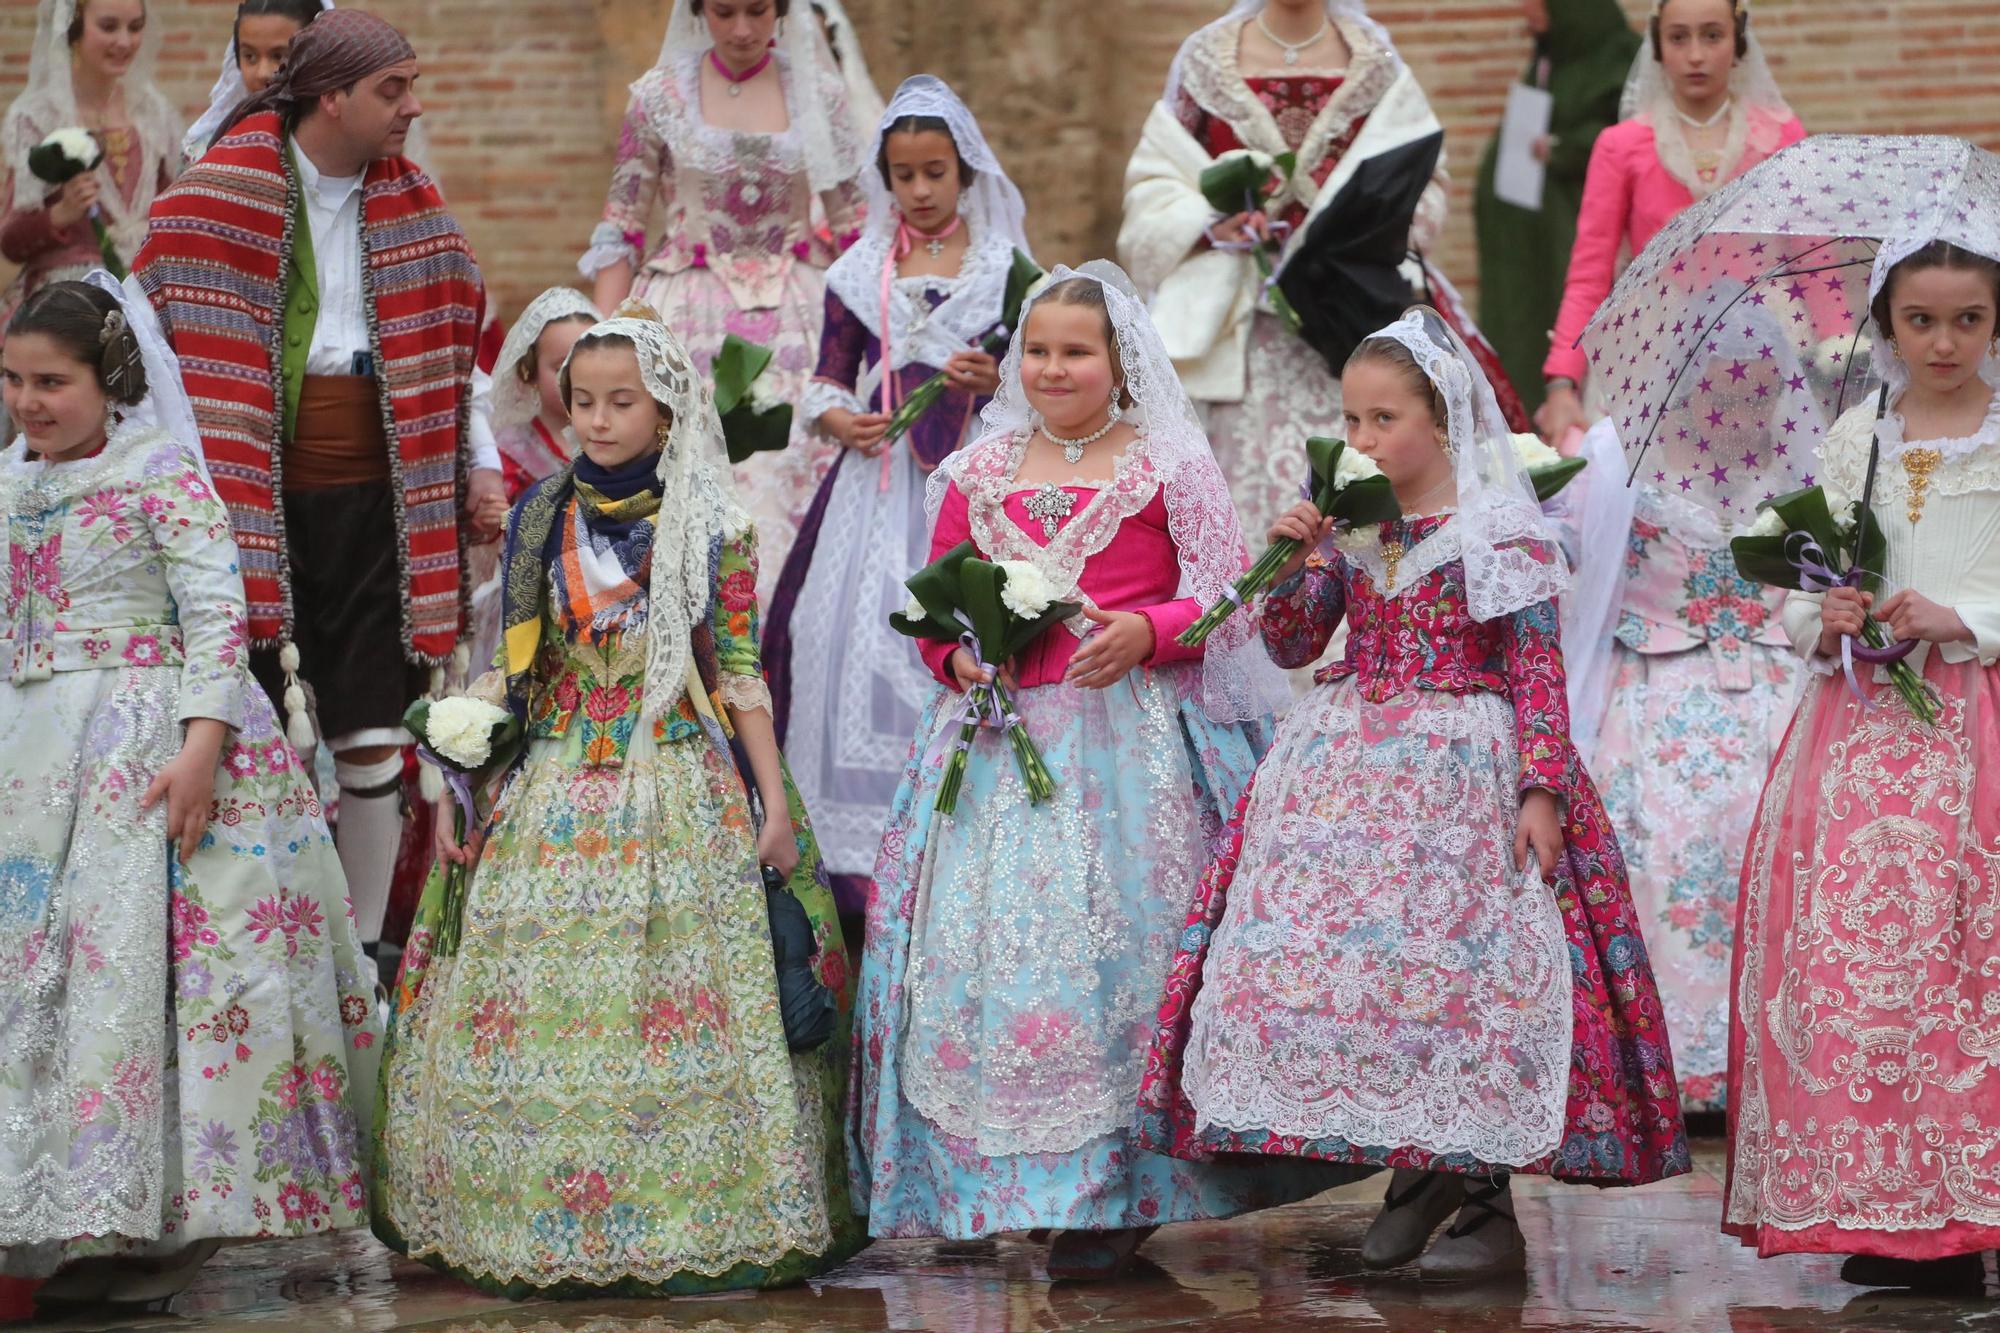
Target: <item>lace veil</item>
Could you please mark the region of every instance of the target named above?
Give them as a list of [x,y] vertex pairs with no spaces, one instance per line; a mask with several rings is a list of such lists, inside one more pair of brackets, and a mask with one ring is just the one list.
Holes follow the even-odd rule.
[[953,293],[913,329],[909,304],[891,301],[888,312],[895,326],[887,339],[898,367],[914,362],[938,366],[988,330],[998,319],[1014,250],[1028,251],[1023,225],[1026,204],[986,140],[970,110],[949,86],[931,75],[917,75],[900,85],[883,114],[871,142],[871,157],[860,173],[867,204],[867,222],[860,239],[828,269],[828,286],[881,339],[882,274],[893,261],[900,216],[893,193],[874,166],[892,126],[910,116],[942,118],[962,160],[977,173],[974,182],[961,194],[959,210],[972,239]]
[[[1655,59],[1651,39],[1641,42],[1621,99],[1620,117],[1623,121],[1645,116],[1654,131],[1656,150],[1663,166],[1698,199],[1707,197],[1722,185],[1748,148],[1766,156],[1777,148],[1780,130],[1794,117],[1771,72],[1754,26],[1747,34],[1746,52],[1734,62],[1730,77],[1729,131],[1722,152],[1723,169],[1707,182],[1699,177],[1662,63]],[[1650,15],[1657,19],[1666,0],[1652,0]],[[1736,0],[1739,9],[1748,20],[1751,0]],[[1752,108],[1764,114],[1754,119],[1747,114]]]
[[597,323],[604,318],[589,298],[568,285],[548,288],[529,303],[508,332],[491,374],[491,425],[496,432],[527,425],[541,410],[538,387],[532,383],[523,383],[516,372],[522,360],[536,344],[542,332],[549,324],[575,316],[586,316]]
[[640,723],[647,727],[676,706],[687,684],[693,663],[690,634],[707,619],[714,594],[712,560],[719,542],[742,534],[750,525],[730,478],[721,424],[713,403],[712,391],[679,341],[657,317],[621,316],[596,324],[587,335],[618,335],[632,343],[647,391],[671,412],[672,422],[656,473],[663,486],[649,580],[645,687]]
[[[71,57],[67,36],[80,0],[40,0],[27,84],[7,111],[0,133],[14,178],[13,208],[40,207],[48,188],[27,169],[27,154],[48,132],[80,124],[72,82]],[[121,81],[127,114],[146,154],[166,159],[170,176],[179,164],[171,158],[181,139],[181,120],[153,80],[163,24],[148,22],[137,55]],[[99,194],[99,207],[120,253],[128,258],[139,249],[159,183],[158,167],[150,164],[140,174],[134,199],[128,202],[100,165],[106,187]]]
[[[1195,411],[1129,277],[1110,261],[1094,260],[1075,270],[1059,264],[1051,275],[1051,286],[1076,277],[1100,283],[1133,408],[1124,417],[1140,431],[1131,449],[1140,451],[1159,482],[1180,564],[1178,596],[1196,598],[1205,608],[1221,598],[1248,566],[1248,555],[1233,500]],[[1233,616],[1207,640],[1200,697],[1205,713],[1218,722],[1248,721],[1270,715],[1290,699],[1286,683],[1263,651],[1248,615]],[[1001,368],[999,388],[982,417],[985,432],[981,443],[954,453],[930,475],[926,505],[934,526],[948,488],[983,446],[1004,439],[1025,438],[1038,424],[1021,384],[1022,330],[1027,324],[1026,309]]]
[[[780,20],[774,45],[790,77],[788,100],[793,130],[799,135],[811,188],[822,195],[858,177],[865,163],[860,135],[847,108],[842,76],[836,69],[808,5],[802,2],[789,17]],[[713,47],[704,19],[694,13],[688,0],[672,0],[672,12],[656,66],[672,70],[682,58],[700,58]]]
[[1556,532],[1542,512],[1489,382],[1466,344],[1430,308],[1416,307],[1371,337],[1392,340],[1406,347],[1445,401],[1457,489],[1456,512],[1452,521],[1465,571],[1469,612],[1475,620],[1490,621],[1561,594],[1569,579]]
[[[1870,307],[1883,289],[1894,266],[1934,242],[1943,241],[1965,251],[2000,261],[2000,158],[1976,152],[1966,152],[1962,180],[1957,191],[1933,195],[1927,202],[1928,216],[1914,219],[1910,228],[1882,241],[1877,251],[1867,290]],[[1889,386],[1889,401],[1894,404],[1909,386],[1909,372],[1890,344],[1889,329],[1873,329],[1870,352],[1876,376]],[[2000,389],[2000,359],[1989,350],[1978,371],[1983,379]]]

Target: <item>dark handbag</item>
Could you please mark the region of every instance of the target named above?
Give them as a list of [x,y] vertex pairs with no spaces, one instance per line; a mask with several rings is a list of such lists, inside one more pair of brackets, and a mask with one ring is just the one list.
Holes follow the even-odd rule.
[[835,992],[820,982],[811,965],[818,951],[810,919],[801,902],[787,889],[785,877],[768,866],[761,870],[766,890],[769,927],[774,958],[782,1023],[789,1049],[794,1052],[813,1050],[827,1042],[832,1034],[838,1007]]

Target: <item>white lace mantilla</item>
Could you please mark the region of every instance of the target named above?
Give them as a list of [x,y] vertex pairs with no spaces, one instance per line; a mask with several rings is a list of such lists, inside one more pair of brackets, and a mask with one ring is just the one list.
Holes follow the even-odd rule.
[[1562,1136],[1573,1031],[1569,953],[1555,896],[1537,877],[1512,868],[1519,765],[1514,713],[1501,695],[1413,692],[1373,705],[1348,678],[1316,689],[1282,723],[1245,817],[1243,849],[1224,920],[1215,935],[1192,1018],[1183,1080],[1200,1126],[1470,1155],[1486,1163],[1522,1165],[1553,1152]]

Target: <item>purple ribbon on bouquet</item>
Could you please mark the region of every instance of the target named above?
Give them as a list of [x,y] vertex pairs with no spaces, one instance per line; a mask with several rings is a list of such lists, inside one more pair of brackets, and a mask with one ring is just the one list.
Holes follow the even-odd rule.
[[474,802],[467,774],[443,761],[426,745],[418,744],[415,748],[419,758],[437,768],[451,791],[470,828],[475,817]]
[[[996,688],[982,687],[969,692],[960,721],[971,726],[989,726],[1005,732],[1021,724],[1020,716],[1002,709]],[[978,636],[969,630],[960,636],[960,643],[973,657],[980,672],[993,673],[997,685],[998,669],[986,661]],[[954,744],[955,748],[968,749],[970,742],[961,736]]]
[[[1802,590],[1823,593],[1838,587],[1859,588],[1867,573],[1857,566],[1840,575],[1831,568],[1823,549],[1805,532],[1792,532],[1786,537],[1785,558],[1800,575]],[[1887,665],[1906,658],[1917,645],[1916,639],[1904,639],[1880,648],[1857,642],[1853,634],[1841,634],[1842,669],[1850,692],[1870,711],[1876,706],[1860,689],[1853,664],[1857,658],[1867,665]]]

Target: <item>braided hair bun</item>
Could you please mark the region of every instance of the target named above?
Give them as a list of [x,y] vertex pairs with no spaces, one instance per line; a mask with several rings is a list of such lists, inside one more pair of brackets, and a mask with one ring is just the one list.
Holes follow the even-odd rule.
[[72,358],[94,368],[100,388],[113,403],[130,407],[143,401],[148,390],[140,345],[116,299],[107,291],[80,281],[61,281],[44,286],[26,300],[8,324],[7,335],[40,334],[58,343]]

